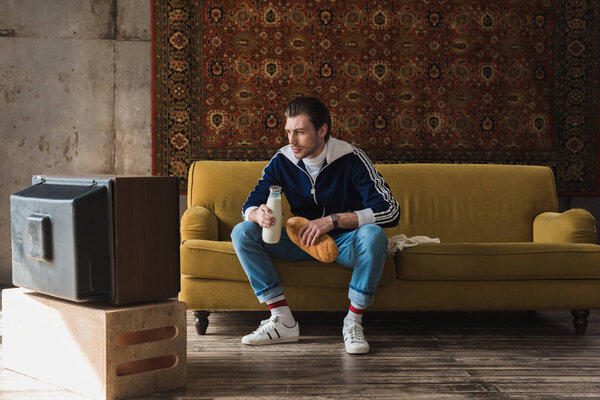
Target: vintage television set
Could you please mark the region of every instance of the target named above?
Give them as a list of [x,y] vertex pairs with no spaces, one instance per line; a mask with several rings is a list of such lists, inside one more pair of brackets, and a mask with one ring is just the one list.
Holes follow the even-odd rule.
[[105,301],[115,304],[122,304],[162,300],[177,296],[179,288],[179,204],[177,179],[173,177],[100,176],[94,177],[68,177],[34,176],[30,186],[12,195],[10,199],[13,283],[18,286],[73,301]]

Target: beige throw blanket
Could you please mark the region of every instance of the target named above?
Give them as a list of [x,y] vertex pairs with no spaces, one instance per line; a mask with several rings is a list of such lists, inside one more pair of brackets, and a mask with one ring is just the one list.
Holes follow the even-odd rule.
[[393,254],[404,249],[408,247],[413,247],[419,244],[432,243],[440,243],[440,238],[431,238],[427,236],[418,236],[408,237],[404,234],[400,234],[392,237],[388,239],[387,254]]

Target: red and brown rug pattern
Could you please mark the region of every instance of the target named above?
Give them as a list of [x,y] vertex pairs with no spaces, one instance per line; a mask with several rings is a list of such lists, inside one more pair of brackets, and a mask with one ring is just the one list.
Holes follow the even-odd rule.
[[282,112],[287,103],[300,95],[318,96],[333,112],[333,135],[363,148],[376,162],[412,162],[541,164],[553,167],[559,191],[565,194],[594,194],[598,189],[599,44],[599,3],[587,0],[403,0],[389,1],[327,0],[249,1],[227,0],[155,0],[153,5],[154,171],[158,174],[179,176],[183,191],[190,162],[201,159],[268,160],[276,150],[287,143]]

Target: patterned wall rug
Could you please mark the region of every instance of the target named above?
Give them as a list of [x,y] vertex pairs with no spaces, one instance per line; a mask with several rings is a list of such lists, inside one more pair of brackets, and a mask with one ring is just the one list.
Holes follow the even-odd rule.
[[199,159],[267,160],[285,143],[283,107],[296,96],[311,95],[321,98],[333,113],[333,135],[358,145],[378,162],[412,162],[540,164],[553,167],[559,192],[566,195],[590,195],[598,192],[599,40],[600,2],[587,0],[402,0],[391,1],[331,0],[248,1],[230,0],[153,0],[154,173],[179,176],[184,191],[189,163]]

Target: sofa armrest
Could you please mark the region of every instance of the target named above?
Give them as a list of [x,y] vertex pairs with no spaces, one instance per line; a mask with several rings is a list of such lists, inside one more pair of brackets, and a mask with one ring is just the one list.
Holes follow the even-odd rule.
[[194,206],[186,209],[181,219],[180,229],[182,242],[186,240],[193,239],[218,240],[218,223],[217,218],[211,210],[201,206]]
[[533,242],[556,242],[579,243],[595,243],[596,233],[596,223],[594,218],[587,210],[581,209],[571,209],[562,213],[550,212],[545,212],[539,215],[534,219],[533,226]]

